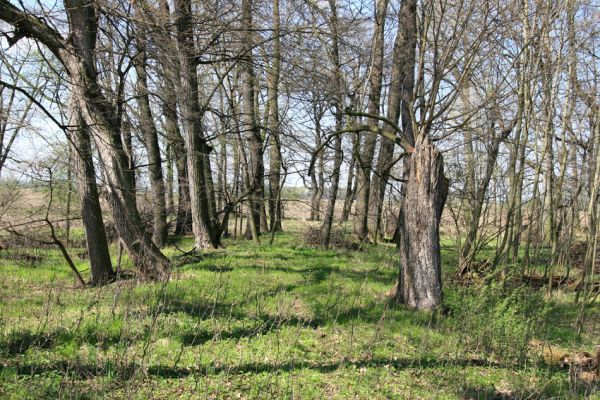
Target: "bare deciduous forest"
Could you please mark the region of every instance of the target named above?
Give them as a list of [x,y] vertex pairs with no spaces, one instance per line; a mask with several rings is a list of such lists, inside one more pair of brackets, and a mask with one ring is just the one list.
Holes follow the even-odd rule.
[[0,0],[0,398],[242,399],[572,399],[600,397],[600,4],[595,0],[131,0]]

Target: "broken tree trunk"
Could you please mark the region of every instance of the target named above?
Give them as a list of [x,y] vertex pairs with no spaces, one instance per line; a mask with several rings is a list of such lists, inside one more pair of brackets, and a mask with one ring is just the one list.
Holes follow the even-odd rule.
[[423,135],[417,139],[417,143],[408,163],[409,168],[405,199],[402,212],[403,221],[400,232],[400,270],[396,293],[397,299],[412,308],[419,309],[432,309],[442,305],[441,262],[439,237],[439,228],[442,212],[448,191],[448,179],[444,176],[443,159],[441,154],[435,147],[427,135]]

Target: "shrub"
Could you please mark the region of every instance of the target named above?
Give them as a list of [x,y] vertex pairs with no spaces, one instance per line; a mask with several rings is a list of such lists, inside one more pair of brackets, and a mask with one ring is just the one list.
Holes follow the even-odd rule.
[[[337,228],[331,229],[330,238],[330,245],[333,247],[347,249],[355,249],[356,245],[346,238],[346,235],[343,229]],[[323,241],[323,236],[320,228],[314,227],[309,226],[304,233],[304,244],[311,246],[318,246],[322,245]]]
[[514,364],[524,364],[527,360],[529,343],[535,333],[543,331],[542,327],[547,310],[541,292],[524,286],[508,288],[503,287],[502,283],[491,283],[475,289],[463,289],[459,295],[460,303],[455,306],[452,321],[453,329],[463,332],[462,338],[465,342],[465,347],[468,351],[483,352],[490,358],[503,363]]

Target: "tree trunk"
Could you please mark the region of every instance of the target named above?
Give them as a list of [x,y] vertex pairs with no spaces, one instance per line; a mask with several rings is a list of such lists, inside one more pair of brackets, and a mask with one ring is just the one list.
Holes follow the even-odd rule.
[[142,279],[154,279],[168,277],[170,262],[153,243],[151,239],[143,230],[141,219],[135,204],[135,194],[127,175],[128,160],[123,148],[119,122],[116,112],[100,90],[95,63],[95,50],[98,15],[94,4],[88,1],[68,0],[65,4],[69,19],[70,37],[69,46],[58,49],[57,54],[64,64],[72,83],[71,94],[79,109],[85,123],[96,137],[101,156],[101,161],[105,164],[103,168],[107,184],[107,194],[117,232],[124,243],[132,261]]
[[[164,179],[163,178],[162,163],[157,131],[151,110],[147,82],[146,61],[147,63],[145,34],[144,30],[137,26],[135,38],[138,53],[134,59],[134,65],[137,77],[136,87],[140,126],[147,154],[148,162],[148,169],[150,173],[151,207],[153,219],[153,231],[152,238],[154,242],[158,247],[163,247],[166,241],[168,229]],[[139,18],[141,14],[138,9],[137,13]]]
[[185,142],[180,132],[179,126],[177,122],[176,106],[175,102],[165,102],[163,109],[165,121],[165,129],[168,141],[169,141],[175,161],[175,165],[177,170],[177,188],[178,198],[174,234],[181,235],[192,232],[192,219],[190,202],[191,204],[189,188],[187,164],[187,156],[185,146]]
[[177,36],[180,55],[180,87],[181,107],[185,130],[187,165],[193,230],[195,238],[195,244],[198,249],[220,246],[220,241],[211,210],[211,195],[207,188],[211,187],[212,177],[206,175],[211,173],[209,155],[211,148],[206,142],[202,126],[202,112],[198,95],[198,83],[195,59],[196,52],[194,42],[191,0],[175,0]]
[[[474,181],[470,183],[473,193],[468,193],[475,196],[469,207],[469,226],[466,239],[460,255],[460,264],[461,262],[460,274],[464,274],[469,268],[474,259],[477,248],[475,247],[478,232],[480,219],[483,209],[485,198],[495,167],[501,143],[508,137],[513,129],[505,129],[499,134],[495,133],[495,116],[491,116],[492,122],[488,133],[493,136],[492,142],[487,154],[485,172],[482,180],[477,186]],[[474,173],[471,178],[474,179]]]
[[399,301],[406,303],[409,307],[417,309],[432,309],[442,305],[441,261],[439,227],[443,209],[448,191],[448,180],[444,175],[442,155],[434,146],[428,136],[419,136],[414,151],[409,158],[409,168],[408,181],[406,185],[406,198],[402,206],[403,225],[400,235],[400,270],[396,295]]
[[[185,141],[181,134],[178,121],[176,89],[178,85],[179,67],[179,62],[169,57],[157,55],[164,77],[164,81],[160,87],[163,101],[163,113],[165,121],[165,134],[174,159],[177,172],[177,186],[178,198],[174,233],[178,236],[192,232],[191,200],[190,196]],[[156,32],[155,41],[162,44],[160,48],[171,54],[176,54],[176,44],[173,38],[169,6],[166,0],[161,0],[159,6],[159,18],[162,32]]]
[[358,150],[357,147],[357,135],[353,135],[352,142],[352,153],[349,165],[345,196],[342,214],[341,221],[345,222],[348,221],[354,199],[355,194],[354,185],[354,176],[356,161],[356,157],[355,155]]
[[[404,136],[408,143],[413,144],[414,140],[411,112],[413,102],[414,78],[414,71],[416,60],[416,41],[417,37],[416,16],[416,0],[403,0],[398,12],[398,25],[396,38],[394,43],[391,76],[387,112],[387,118],[397,124],[401,117],[400,125]],[[370,202],[372,206],[372,214],[375,219],[373,223],[373,231],[376,236],[380,229],[385,190],[390,175],[390,171],[397,161],[394,157],[394,144],[388,137],[382,138],[376,171],[372,185],[371,192],[374,199]],[[404,168],[403,179],[407,177],[408,168]],[[390,130],[389,125],[383,128]],[[406,160],[403,165],[407,166]]]
[[280,17],[279,6],[279,0],[273,0],[273,47],[272,64],[268,74],[269,115],[268,122],[271,146],[270,151],[269,180],[269,209],[270,227],[273,232],[282,230],[281,219],[281,198],[280,194],[282,158],[281,153],[281,143],[279,109],[279,85],[281,65]]
[[123,143],[123,149],[125,153],[127,161],[127,167],[125,171],[125,176],[129,183],[128,184],[132,189],[134,193],[133,200],[137,207],[137,203],[135,194],[136,190],[136,172],[135,157],[133,147],[131,125],[128,119],[126,119],[122,122],[121,135]]
[[[359,166],[357,176],[357,185],[356,202],[354,222],[354,231],[360,240],[366,239],[368,235],[368,217],[370,197],[371,181],[371,173],[376,143],[378,135],[371,132],[365,132],[363,142],[361,146],[362,151],[359,158]],[[375,28],[373,36],[373,45],[369,83],[370,89],[368,104],[368,112],[375,115],[379,114],[382,84],[383,70],[384,40],[384,32],[388,1],[386,0],[377,0],[375,12]],[[379,120],[372,119],[368,124],[379,125]]]
[[324,191],[324,151],[321,147],[322,143],[321,134],[322,136],[321,122],[323,115],[323,109],[316,101],[313,108],[315,127],[315,146],[317,153],[312,155],[317,159],[318,168],[315,166],[310,172],[311,185],[310,192],[310,201],[311,205],[310,216],[311,221],[321,221],[321,204]]
[[262,139],[258,125],[255,104],[256,98],[255,87],[254,60],[252,55],[253,37],[252,0],[242,0],[242,51],[243,55],[242,68],[242,88],[241,127],[246,136],[250,155],[248,162],[249,174],[248,189],[251,190],[249,206],[249,211],[252,215],[248,218],[247,223],[246,237],[253,237],[251,223],[255,223],[256,232],[260,235],[261,204],[263,200],[262,183],[264,169],[262,155]]
[[70,131],[71,145],[75,154],[75,169],[83,223],[86,234],[86,242],[89,260],[90,260],[91,284],[95,286],[104,284],[112,280],[115,275],[112,265],[105,230],[96,182],[95,170],[89,132],[84,124],[77,108],[72,100],[70,108],[72,130]]
[[[341,131],[343,123],[343,87],[341,67],[339,47],[339,38],[337,8],[336,0],[329,0],[330,10],[331,10],[330,25],[332,33],[332,49],[331,54],[334,67],[333,76],[335,83],[334,89],[337,100],[335,109],[336,131]],[[331,179],[330,196],[323,224],[321,230],[322,242],[324,247],[328,247],[330,243],[330,237],[332,229],[340,177],[340,168],[343,161],[342,144],[342,139],[339,134],[335,136],[334,149],[334,161]]]

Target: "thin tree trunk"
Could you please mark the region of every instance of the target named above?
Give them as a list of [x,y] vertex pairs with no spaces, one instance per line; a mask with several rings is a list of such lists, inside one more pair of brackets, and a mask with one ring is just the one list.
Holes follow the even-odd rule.
[[[337,7],[336,0],[329,0],[331,14],[330,19],[330,25],[332,36],[332,47],[331,51],[333,66],[334,66],[333,77],[335,81],[334,89],[337,100],[335,108],[335,122],[336,131],[341,131],[343,124],[343,87],[339,46],[339,37]],[[330,196],[324,218],[324,222],[321,229],[322,243],[324,247],[328,247],[330,243],[330,239],[335,211],[335,207],[340,177],[340,168],[343,161],[342,144],[342,138],[338,133],[334,140],[334,161],[331,179]]]
[[279,103],[279,87],[281,64],[280,18],[279,5],[279,0],[273,0],[273,44],[272,62],[271,67],[268,72],[269,115],[268,120],[270,139],[269,191],[269,213],[271,232],[282,231],[281,218],[281,170],[282,166]]
[[180,55],[180,101],[185,130],[187,165],[193,230],[195,238],[195,244],[198,249],[220,246],[220,240],[211,209],[211,198],[214,194],[208,192],[212,182],[209,155],[211,149],[206,141],[202,125],[202,115],[198,94],[198,82],[195,61],[196,54],[194,40],[191,0],[175,0],[177,36]]
[[[368,228],[369,208],[371,184],[371,173],[376,143],[378,135],[371,132],[365,132],[361,146],[361,150],[359,161],[359,167],[357,175],[357,186],[356,201],[354,223],[354,231],[360,240],[366,239],[369,233]],[[388,0],[377,0],[375,10],[375,28],[373,36],[373,46],[369,82],[370,89],[368,101],[368,113],[377,115],[379,114],[382,85],[383,69],[384,41],[384,33],[387,10]],[[379,125],[379,120],[371,119],[368,124]]]
[[[134,65],[137,77],[136,87],[140,126],[147,154],[148,162],[148,169],[150,173],[151,207],[153,219],[153,231],[152,238],[154,242],[158,247],[163,247],[166,241],[168,229],[164,178],[163,180],[162,162],[157,131],[151,110],[147,79],[146,65],[147,61],[146,50],[146,34],[142,28],[138,24],[135,35],[137,51],[137,55],[134,59]],[[136,13],[140,18],[142,14],[138,8]]]
[[[401,4],[398,14],[399,23],[396,38],[394,43],[390,85],[387,112],[387,119],[397,124],[401,117],[400,126],[408,143],[414,145],[414,136],[412,123],[411,110],[413,102],[413,92],[415,83],[414,72],[416,61],[416,0],[404,0]],[[382,207],[386,188],[389,178],[391,169],[397,161],[394,157],[394,144],[388,137],[382,138],[376,171],[371,191],[377,198],[371,202],[376,211],[376,217],[374,229],[375,234],[379,229],[381,222]],[[406,180],[408,175],[408,162],[405,158],[403,172],[403,179]],[[401,191],[405,190],[403,182]],[[383,128],[389,130],[389,125]],[[403,196],[400,203],[404,201]]]

